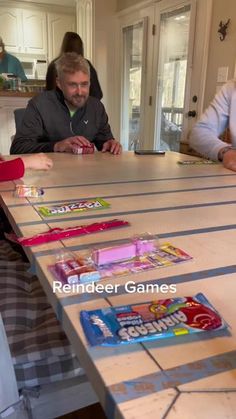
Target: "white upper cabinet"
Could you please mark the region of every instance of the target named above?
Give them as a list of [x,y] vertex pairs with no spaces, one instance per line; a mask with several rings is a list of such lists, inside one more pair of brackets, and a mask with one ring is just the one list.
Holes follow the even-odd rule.
[[43,54],[43,55],[47,54],[47,43],[46,20],[46,14],[42,12],[36,11],[26,10],[22,10],[23,43],[24,53],[37,54]]
[[22,31],[22,19],[21,10],[13,8],[8,8],[0,7],[0,35],[2,38],[6,48],[10,52],[20,52],[22,44],[22,40],[23,36]]
[[48,56],[49,62],[58,56],[60,52],[61,43],[64,36],[65,32],[70,31],[75,31],[76,22],[75,19],[75,15],[58,14],[52,13],[47,13],[48,21]]
[[7,8],[0,7],[0,35],[3,39],[7,52],[30,54],[40,54],[45,55],[47,51],[46,13],[32,10],[23,10],[12,8],[5,9]]
[[72,14],[72,8],[70,15],[66,10],[65,14],[63,11],[58,12],[37,10],[36,8],[29,9],[0,6],[0,36],[2,37],[6,47],[6,50],[10,53],[47,56],[49,62],[50,61],[58,56],[64,34],[68,31],[76,31],[76,13]]

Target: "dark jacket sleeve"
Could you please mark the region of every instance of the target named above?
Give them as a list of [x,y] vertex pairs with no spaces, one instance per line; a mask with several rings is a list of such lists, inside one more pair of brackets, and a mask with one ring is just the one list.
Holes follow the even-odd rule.
[[101,108],[100,119],[99,128],[98,132],[95,137],[93,141],[98,151],[101,151],[104,143],[107,141],[111,139],[114,139],[110,126],[108,122],[108,117],[103,104],[100,101],[99,103]]
[[49,142],[45,136],[43,126],[43,122],[39,113],[33,100],[31,99],[28,104],[27,108],[26,108],[22,122],[17,130],[13,141],[10,150],[10,154],[24,154],[28,153],[49,152],[53,152],[55,142]]
[[23,161],[20,157],[11,161],[4,161],[0,162],[0,181],[8,181],[18,179],[24,176],[24,172],[25,170]]
[[90,68],[90,90],[89,95],[93,97],[95,97],[100,100],[102,99],[103,95],[96,71],[92,64],[91,64],[89,60],[87,60],[89,64]]
[[56,88],[56,77],[57,75],[55,61],[57,60],[53,60],[49,65],[47,70],[46,79],[46,90],[52,90]]

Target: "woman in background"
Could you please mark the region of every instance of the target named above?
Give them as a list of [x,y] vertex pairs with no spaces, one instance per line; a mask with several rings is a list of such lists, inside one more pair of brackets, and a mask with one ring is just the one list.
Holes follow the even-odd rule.
[[13,76],[19,77],[23,82],[28,81],[21,63],[16,57],[8,53],[5,49],[5,45],[3,41],[2,37],[0,37],[0,74],[5,73],[11,73],[15,75]]
[[[66,32],[63,39],[61,47],[60,55],[67,52],[75,52],[79,55],[84,56],[83,41],[77,33],[73,32]],[[100,100],[102,99],[103,95],[100,84],[98,80],[97,73],[95,69],[88,59],[87,59],[90,69],[90,88],[89,95],[95,97]],[[56,89],[56,78],[57,76],[55,62],[59,57],[58,57],[49,64],[46,77],[46,90],[51,90]]]

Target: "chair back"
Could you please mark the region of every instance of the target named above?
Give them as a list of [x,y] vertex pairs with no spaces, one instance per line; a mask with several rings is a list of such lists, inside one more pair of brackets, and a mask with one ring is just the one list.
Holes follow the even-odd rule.
[[16,131],[20,128],[23,118],[25,112],[25,108],[17,108],[19,109],[15,109],[14,112],[15,123]]

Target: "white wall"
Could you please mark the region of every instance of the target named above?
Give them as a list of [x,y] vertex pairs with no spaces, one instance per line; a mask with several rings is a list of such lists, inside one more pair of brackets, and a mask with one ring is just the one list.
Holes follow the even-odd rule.
[[117,11],[120,11],[129,7],[134,6],[139,3],[143,1],[144,0],[117,0]]
[[104,95],[103,102],[106,108],[113,133],[116,138],[119,131],[119,122],[117,119],[117,99],[114,92],[114,86],[116,82],[116,73],[118,70],[116,66],[116,56],[117,52],[115,46],[116,39],[117,34],[115,29],[117,20],[116,15],[115,17],[117,3],[116,0],[94,0],[95,12],[94,51],[94,58],[93,62],[95,66]]
[[[204,107],[207,107],[209,103],[212,99],[216,91],[217,79],[217,72],[219,67],[228,67],[228,80],[234,77],[235,66],[236,62],[236,0],[213,0],[213,12],[212,17],[209,50],[205,96]],[[228,29],[228,33],[224,41],[220,41],[218,30],[220,21],[226,22],[230,18],[231,20]]]

